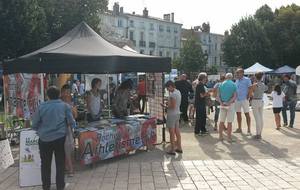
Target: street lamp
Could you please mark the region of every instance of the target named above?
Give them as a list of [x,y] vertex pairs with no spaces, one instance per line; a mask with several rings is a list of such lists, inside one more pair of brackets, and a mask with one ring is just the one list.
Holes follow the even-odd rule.
[[204,65],[204,69],[206,73],[206,67],[208,59],[208,54],[206,53],[204,53],[204,61],[205,59]]

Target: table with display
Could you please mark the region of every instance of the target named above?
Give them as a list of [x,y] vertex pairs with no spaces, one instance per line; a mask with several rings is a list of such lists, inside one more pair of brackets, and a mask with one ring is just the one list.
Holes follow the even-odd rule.
[[156,142],[157,138],[156,129],[156,118],[151,118],[147,116],[143,115],[133,115],[127,117],[123,119],[118,119],[114,118],[110,119],[104,119],[97,122],[88,123],[86,127],[82,127],[75,129],[75,135],[78,139],[79,151],[79,159],[82,165],[92,164],[98,161],[103,160],[125,154],[129,153],[143,147],[152,148]]

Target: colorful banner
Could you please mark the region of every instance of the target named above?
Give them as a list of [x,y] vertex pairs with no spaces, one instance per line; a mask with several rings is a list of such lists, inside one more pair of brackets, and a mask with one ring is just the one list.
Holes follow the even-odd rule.
[[[36,133],[35,131],[31,130],[21,131],[20,142],[20,149],[19,170],[19,183],[21,187],[27,186],[31,186],[42,185],[41,178],[41,163],[38,144],[39,138]],[[55,161],[54,154],[52,159],[51,174],[51,183],[55,183],[56,170],[55,167]]]
[[80,159],[82,164],[90,164],[95,162],[99,160],[103,160],[125,154],[144,146],[152,147],[156,142],[157,137],[156,134],[156,118],[151,119],[142,121],[128,121],[119,123],[115,126],[108,127],[94,131],[81,132],[79,136],[79,143]]
[[41,83],[42,79],[42,74],[25,74],[17,73],[19,74],[4,75],[4,93],[6,102],[5,103],[5,110],[7,114],[13,115],[22,118],[29,119],[33,113],[34,113],[38,106],[43,100],[42,85]]

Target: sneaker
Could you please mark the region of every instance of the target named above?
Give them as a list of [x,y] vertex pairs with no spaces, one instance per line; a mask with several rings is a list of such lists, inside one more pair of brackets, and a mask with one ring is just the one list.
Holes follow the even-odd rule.
[[242,133],[242,130],[241,129],[237,129],[237,130],[232,133]]
[[228,139],[228,143],[232,143],[236,142],[236,140],[231,138],[232,139]]
[[247,132],[246,136],[252,136],[251,132]]
[[284,122],[283,127],[287,127],[288,125],[289,124],[285,123]]
[[289,125],[288,127],[290,128],[294,128],[293,125]]

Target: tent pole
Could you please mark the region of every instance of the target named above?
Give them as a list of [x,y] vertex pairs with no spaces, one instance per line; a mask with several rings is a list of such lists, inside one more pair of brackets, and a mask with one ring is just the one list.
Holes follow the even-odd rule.
[[111,75],[107,74],[106,73],[107,79],[107,92],[108,106],[108,114],[110,119],[111,117],[111,113],[110,98],[110,86],[109,81],[110,83],[109,78],[109,76]]

